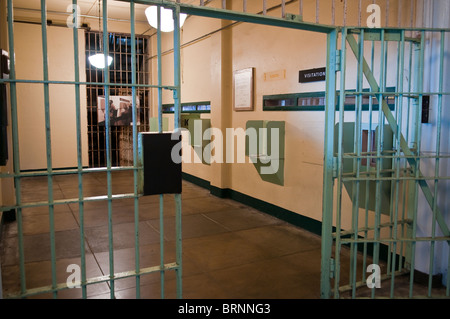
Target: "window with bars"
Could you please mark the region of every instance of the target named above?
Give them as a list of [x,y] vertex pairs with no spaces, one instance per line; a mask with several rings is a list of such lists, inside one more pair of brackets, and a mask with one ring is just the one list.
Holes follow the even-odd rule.
[[[111,121],[111,166],[128,166],[133,164],[133,146],[132,123],[125,116],[125,111],[129,109],[132,92],[132,88],[126,84],[132,84],[131,34],[108,33],[109,54],[113,57],[113,61],[109,68],[109,79],[111,84],[109,91],[111,109],[114,113],[114,117],[121,117],[121,120]],[[94,31],[86,31],[86,66],[87,96],[89,167],[101,167],[106,166],[106,141],[103,109],[104,111],[104,86],[100,83],[104,82],[104,69],[98,69],[89,63],[88,57],[97,53],[101,53],[100,41],[102,40],[102,33]],[[148,84],[149,74],[147,65],[148,53],[148,38],[144,36],[136,36],[136,78],[137,84]],[[136,87],[136,102],[138,121],[137,126],[139,131],[149,131],[150,89],[142,87]]]

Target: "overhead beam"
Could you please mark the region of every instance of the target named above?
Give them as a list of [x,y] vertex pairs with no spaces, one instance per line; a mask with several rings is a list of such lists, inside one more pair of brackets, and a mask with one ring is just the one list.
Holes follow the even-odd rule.
[[[135,0],[134,3],[149,5],[160,5],[169,8],[179,7],[181,13],[198,16],[228,20],[259,24],[300,30],[316,32],[327,34],[337,29],[333,26],[331,26],[304,22],[296,20],[294,15],[288,15],[287,18],[280,18],[258,14],[228,10],[216,8],[178,3],[165,0]],[[125,2],[130,2],[130,0],[118,0]]]

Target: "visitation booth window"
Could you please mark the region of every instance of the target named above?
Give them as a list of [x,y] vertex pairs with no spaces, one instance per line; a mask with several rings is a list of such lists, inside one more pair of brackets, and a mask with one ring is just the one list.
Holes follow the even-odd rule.
[[[184,113],[210,113],[211,109],[211,104],[208,100],[208,102],[202,101],[204,102],[200,102],[182,103],[181,106],[181,112]],[[174,113],[174,104],[163,104],[162,107],[162,112],[165,113]]]
[[[111,134],[111,166],[129,166],[133,164],[133,142],[131,112],[132,90],[130,86],[124,86],[119,84],[132,84],[132,76],[131,34],[108,33],[109,54],[114,58],[109,70],[110,83],[119,85],[111,85],[109,91]],[[87,85],[87,99],[89,162],[89,167],[102,167],[106,165],[105,113],[104,87],[100,83],[104,81],[104,69],[98,69],[89,63],[88,57],[97,53],[101,53],[100,42],[102,38],[102,33],[94,31],[86,31],[86,81],[91,84]],[[149,74],[147,65],[148,53],[148,37],[136,35],[136,78],[137,84],[148,84]],[[139,132],[149,130],[149,116],[150,110],[149,105],[150,89],[141,87],[136,87],[137,127]]]
[[[314,92],[289,94],[267,95],[263,96],[263,111],[325,111],[325,91],[320,92]],[[379,105],[377,100],[378,94],[371,93],[371,95],[362,95],[362,110],[369,111],[370,100],[372,100],[372,110],[378,110]],[[348,90],[346,93],[344,104],[344,109],[350,111],[354,111],[357,104],[357,96],[354,91]],[[388,87],[383,95],[386,100],[388,105],[392,111],[395,107],[395,95],[389,93],[391,92],[395,92],[395,87]],[[339,110],[339,91],[336,100],[338,104],[336,110]],[[364,89],[363,93],[368,90]]]

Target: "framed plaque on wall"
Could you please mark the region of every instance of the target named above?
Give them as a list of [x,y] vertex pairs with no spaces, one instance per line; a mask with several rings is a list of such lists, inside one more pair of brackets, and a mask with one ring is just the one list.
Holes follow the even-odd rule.
[[253,111],[254,107],[254,68],[245,68],[247,69],[238,70],[234,72],[233,83],[233,109],[236,111]]

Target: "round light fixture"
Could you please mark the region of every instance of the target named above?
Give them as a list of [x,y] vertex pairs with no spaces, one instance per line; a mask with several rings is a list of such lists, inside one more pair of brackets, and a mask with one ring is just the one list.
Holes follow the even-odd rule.
[[[171,9],[167,9],[160,6],[161,26],[161,32],[172,32],[174,29],[173,11]],[[158,6],[150,6],[145,10],[145,14],[150,25],[156,29],[158,28],[158,18],[157,20]],[[182,27],[187,17],[187,14],[180,13],[180,27]]]
[[[104,54],[94,54],[96,55],[89,56],[89,62],[95,67],[101,69],[105,68],[105,59]],[[114,59],[110,56],[108,56],[107,59],[108,66],[110,66],[113,60]]]

